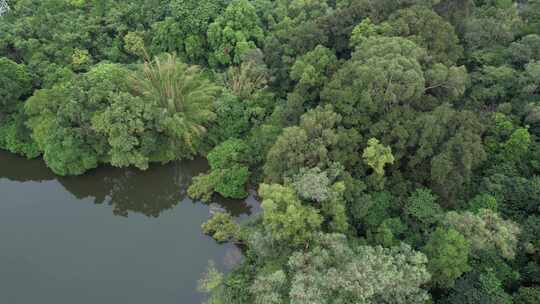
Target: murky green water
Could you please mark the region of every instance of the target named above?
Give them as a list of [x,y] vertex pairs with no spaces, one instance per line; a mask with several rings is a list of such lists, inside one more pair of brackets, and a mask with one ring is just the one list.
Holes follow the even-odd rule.
[[197,281],[205,270],[209,260],[214,260],[220,268],[226,269],[239,260],[241,255],[234,245],[220,245],[201,233],[200,226],[214,209],[225,208],[236,216],[245,217],[253,211],[254,199],[250,198],[247,202],[221,201],[208,205],[192,201],[186,197],[186,190],[193,176],[207,169],[203,160],[154,167],[144,172],[133,169],[100,168],[80,177],[59,178],[53,175],[40,160],[25,160],[0,150],[0,303],[13,304],[81,304],[136,303],[177,304],[201,303],[204,297],[196,291]]

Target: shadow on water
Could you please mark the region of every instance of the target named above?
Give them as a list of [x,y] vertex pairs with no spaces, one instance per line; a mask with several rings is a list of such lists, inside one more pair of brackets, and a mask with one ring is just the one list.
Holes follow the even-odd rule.
[[[113,214],[127,217],[130,212],[140,213],[150,217],[158,217],[163,211],[171,209],[181,202],[188,203],[193,203],[187,196],[187,190],[193,177],[208,170],[207,162],[201,158],[190,161],[176,162],[163,165],[156,164],[146,171],[142,171],[135,168],[117,168],[109,166],[104,166],[88,172],[81,176],[61,177],[54,175],[41,159],[29,160],[0,150],[0,179],[7,179],[11,181],[23,182],[34,181],[32,182],[57,181],[70,193],[80,200],[90,198],[97,204],[107,204],[113,207]],[[225,199],[216,195],[210,205],[210,210],[218,209],[227,211],[236,217],[243,217],[251,215],[257,205],[253,193],[247,200],[243,201]]]

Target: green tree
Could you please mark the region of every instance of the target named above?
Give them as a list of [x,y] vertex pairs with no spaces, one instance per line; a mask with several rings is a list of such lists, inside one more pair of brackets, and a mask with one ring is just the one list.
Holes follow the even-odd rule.
[[371,138],[368,142],[368,146],[364,150],[363,156],[364,162],[372,168],[377,175],[382,176],[384,175],[384,166],[388,164],[394,164],[394,158],[391,148],[380,144],[379,140],[375,138]]
[[319,167],[323,170],[332,163],[333,150],[338,147],[339,135],[336,126],[341,121],[341,117],[333,111],[331,107],[319,107],[309,111],[303,115],[299,126],[285,128],[268,153],[267,160],[264,168],[265,174],[268,180],[274,182],[278,182],[282,181],[286,178],[290,178],[297,174],[301,168],[308,168]]
[[514,300],[513,303],[516,304],[532,304],[540,302],[540,288],[538,287],[521,287],[518,291],[514,296]]
[[213,215],[211,219],[204,223],[201,227],[204,233],[212,236],[215,240],[219,242],[238,241],[241,239],[241,230],[240,226],[236,223],[230,214],[222,212],[218,212]]
[[[425,177],[424,181],[430,183],[435,193],[445,202],[449,205],[471,181],[474,169],[479,167],[486,158],[486,153],[482,144],[482,126],[475,115],[471,112],[454,110],[449,104],[443,104],[433,111],[419,116],[415,122],[417,135],[412,139],[417,150],[408,162],[409,169],[415,168],[415,174],[411,178]],[[422,171],[428,174],[422,176]],[[430,164],[426,169],[425,163]]]
[[492,212],[497,212],[498,208],[498,204],[497,199],[493,196],[489,194],[483,193],[484,194],[479,194],[474,197],[473,198],[469,203],[469,207],[468,209],[473,212],[478,212],[482,209],[488,209],[494,211]]
[[432,281],[435,286],[443,288],[449,288],[454,286],[454,281],[464,273],[471,269],[468,263],[469,251],[469,245],[465,237],[455,230],[449,229],[437,228],[430,236],[428,241],[422,250],[428,258],[428,269],[432,277]]
[[207,35],[211,51],[209,58],[209,64],[214,67],[225,66],[236,64],[240,64],[242,57],[248,50],[256,48],[256,43],[263,40],[264,36],[263,30],[260,26],[260,21],[253,5],[248,0],[232,0],[223,13],[213,23],[209,25]]
[[25,66],[17,63],[7,58],[0,57],[0,120],[4,120],[4,116],[14,111],[21,97],[29,93],[32,86],[32,79]]
[[301,94],[303,98],[312,103],[318,102],[320,92],[326,83],[337,68],[337,58],[332,50],[320,45],[318,45],[315,49],[297,58],[290,72],[290,78],[296,82],[295,89],[295,93]]
[[383,35],[391,30],[390,24],[386,23],[378,24],[374,24],[371,19],[368,17],[364,19],[359,24],[355,26],[351,34],[350,43],[351,47],[355,48],[359,46],[369,38],[374,36]]
[[436,202],[437,198],[436,196],[432,194],[431,190],[423,188],[419,188],[409,196],[405,206],[405,213],[425,231],[429,229],[433,225],[437,223],[442,215],[443,211],[439,204]]
[[461,57],[464,49],[460,46],[458,37],[455,32],[453,26],[441,17],[430,8],[425,6],[414,6],[409,8],[399,11],[391,18],[392,22],[390,23],[391,33],[401,37],[405,37],[413,41],[418,45],[426,49],[431,61],[441,63],[450,66],[455,64]]
[[348,127],[356,127],[364,129],[373,124],[374,119],[386,113],[393,107],[404,104],[409,104],[420,99],[424,92],[425,82],[424,75],[419,60],[425,56],[425,52],[411,41],[400,37],[376,37],[369,38],[356,49],[351,60],[345,63],[325,87],[321,95],[323,102],[335,105],[335,111],[343,117],[343,124]]
[[502,159],[505,161],[514,162],[518,162],[526,156],[532,141],[531,135],[526,128],[518,128],[511,134],[509,139],[503,144],[502,149]]
[[167,52],[176,52],[183,58],[191,62],[200,63],[206,63],[209,55],[209,43],[207,39],[207,33],[209,26],[223,11],[229,1],[225,0],[174,0],[162,5],[170,10],[170,15],[152,25],[151,33],[152,35],[152,46],[151,48],[154,53]]
[[156,123],[157,109],[156,104],[146,101],[141,98],[133,96],[127,93],[121,93],[111,97],[109,106],[101,112],[95,114],[92,119],[92,128],[102,136],[106,138],[109,146],[108,157],[111,164],[118,167],[125,167],[133,165],[141,169],[147,169],[150,161],[155,160],[153,157],[157,147],[160,143],[160,134],[153,127]]
[[76,76],[67,82],[58,84],[51,88],[37,91],[25,104],[25,110],[29,117],[29,125],[32,130],[32,136],[38,145],[48,166],[58,175],[77,175],[96,167],[98,163],[105,160],[108,146],[106,138],[100,135],[92,126],[92,119],[96,112],[105,110],[111,103],[111,98],[113,94],[128,90],[127,79],[129,72],[121,66],[113,64],[101,64],[95,66],[87,73]]
[[291,302],[296,304],[313,303],[423,303],[429,300],[429,294],[420,287],[429,281],[430,276],[426,268],[427,259],[423,254],[412,250],[409,246],[404,245],[390,249],[379,247],[360,246],[356,248],[348,245],[345,236],[337,234],[319,235],[316,245],[307,252],[296,252],[289,259],[288,265],[291,276],[291,284],[289,295]]
[[458,280],[447,298],[443,299],[441,302],[445,304],[476,304],[480,303],[491,304],[511,304],[512,300],[511,296],[505,292],[500,281],[495,276],[493,272],[490,271],[486,273],[470,272]]
[[247,181],[249,177],[248,161],[248,147],[244,141],[237,139],[230,139],[215,147],[207,156],[211,169],[209,173],[201,175],[195,178],[193,184],[188,188],[188,193],[192,198],[199,199],[206,201],[210,199],[213,192],[218,192],[224,197],[237,199],[244,198],[249,194],[245,191]]
[[520,229],[518,225],[511,221],[500,218],[498,214],[488,209],[482,209],[476,214],[467,211],[462,213],[458,213],[454,211],[447,213],[444,223],[446,226],[454,229],[463,234],[470,243],[472,253],[476,255],[479,251],[486,250],[498,254],[507,259],[512,259],[516,256],[516,251]]
[[314,238],[316,232],[320,229],[322,222],[322,217],[316,209],[308,206],[303,206],[293,189],[275,184],[272,185],[262,184],[259,189],[259,194],[262,198],[263,218],[263,225],[265,229],[272,237],[275,241],[279,242],[285,246],[294,247],[305,245]]
[[146,100],[155,104],[158,109],[156,120],[158,130],[163,134],[164,143],[160,144],[159,153],[156,159],[163,162],[192,157],[200,152],[200,146],[210,124],[215,120],[214,103],[220,92],[220,88],[209,80],[201,71],[199,67],[188,65],[182,62],[174,55],[166,54],[163,58],[157,57],[151,62],[146,62],[139,73],[132,79],[132,85],[136,95],[141,96]]

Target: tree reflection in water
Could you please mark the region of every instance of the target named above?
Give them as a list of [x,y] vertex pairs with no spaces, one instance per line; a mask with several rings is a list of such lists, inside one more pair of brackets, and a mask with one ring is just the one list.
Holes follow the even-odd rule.
[[[187,189],[193,177],[208,170],[207,162],[202,159],[197,159],[192,161],[176,162],[164,165],[154,164],[149,170],[143,171],[132,168],[116,168],[105,166],[91,171],[82,176],[72,177],[58,177],[51,173],[41,160],[27,160],[0,150],[0,180],[4,178],[9,180],[22,182],[31,181],[37,182],[50,181],[56,181],[78,199],[92,198],[96,204],[106,203],[113,207],[113,214],[127,217],[130,212],[141,213],[150,217],[158,217],[162,212],[173,208],[179,203],[200,203],[191,201],[187,196]],[[245,216],[251,214],[255,201],[252,195],[247,201],[226,200],[216,196],[212,203],[229,212],[234,216]]]

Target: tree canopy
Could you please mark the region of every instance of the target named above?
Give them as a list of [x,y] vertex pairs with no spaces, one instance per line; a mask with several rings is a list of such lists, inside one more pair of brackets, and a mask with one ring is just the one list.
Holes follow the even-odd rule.
[[[226,275],[212,267],[202,285],[210,292],[209,303],[261,304],[320,303],[536,303],[540,286],[540,140],[540,0],[147,0],[118,1],[12,0],[0,17],[0,148],[30,158],[39,157],[57,175],[80,175],[100,166],[131,167],[146,171],[151,165],[201,157],[208,161],[208,170],[192,180],[187,195],[210,204],[218,195],[235,202],[249,196],[259,200],[262,208],[244,222],[220,211],[201,228],[219,242],[234,242],[241,246],[245,259]],[[118,214],[124,214],[133,203],[115,199]],[[146,206],[147,214],[156,216],[155,206]]]

